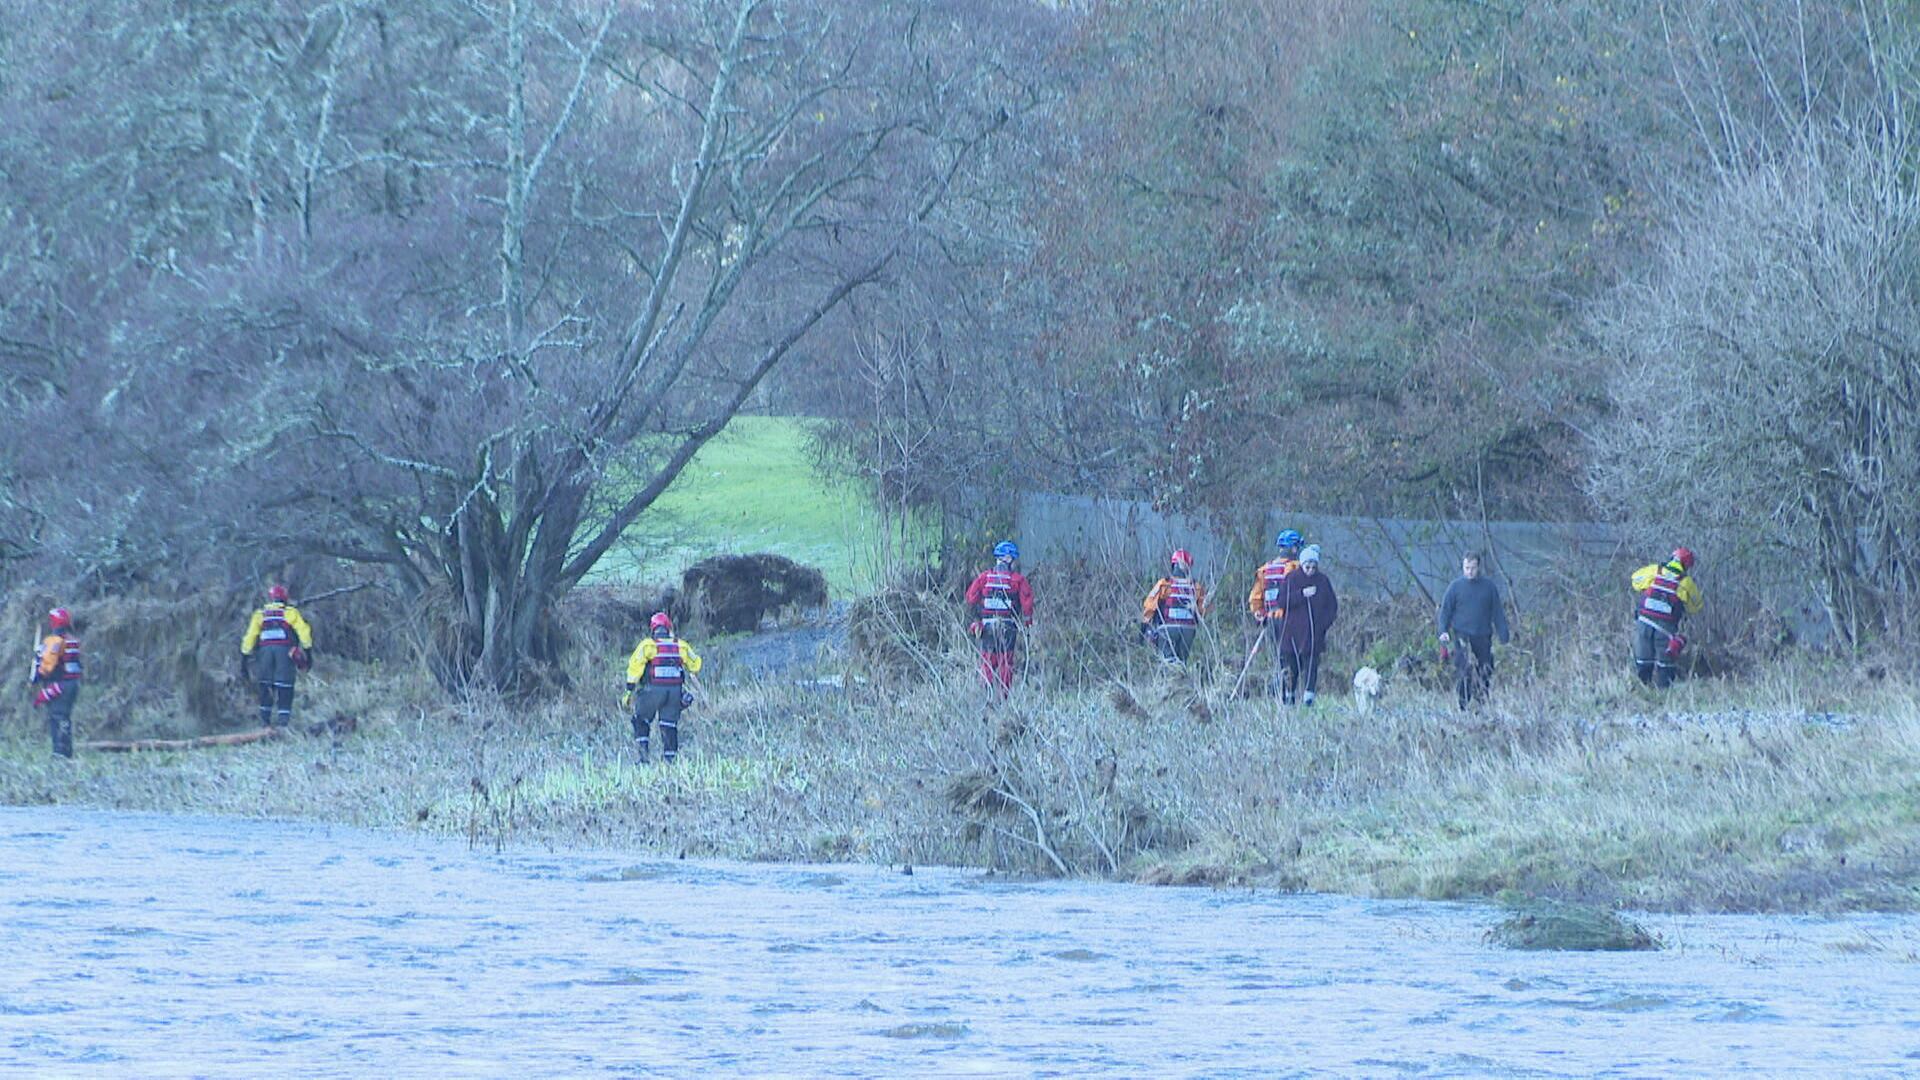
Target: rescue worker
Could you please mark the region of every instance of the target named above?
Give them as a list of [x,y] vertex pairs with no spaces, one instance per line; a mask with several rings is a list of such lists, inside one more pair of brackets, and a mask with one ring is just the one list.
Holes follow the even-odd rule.
[[48,634],[37,646],[29,685],[38,686],[32,703],[47,708],[47,720],[54,755],[66,758],[73,757],[72,712],[77,699],[83,672],[81,642],[73,633],[71,613],[66,608],[54,608],[48,614]]
[[1459,708],[1466,710],[1476,697],[1486,697],[1494,667],[1492,644],[1495,633],[1502,644],[1510,643],[1510,631],[1501,594],[1496,583],[1482,575],[1482,557],[1478,551],[1463,554],[1461,577],[1452,582],[1444,594],[1437,611],[1438,640],[1444,650],[1450,651],[1455,668],[1455,686]]
[[1297,567],[1282,579],[1281,606],[1285,616],[1277,622],[1276,646],[1282,668],[1282,704],[1311,706],[1315,703],[1320,662],[1326,647],[1327,634],[1338,616],[1338,600],[1330,580],[1320,570],[1320,549],[1310,544],[1300,552]]
[[290,603],[287,586],[275,583],[267,590],[268,602],[253,612],[240,647],[242,678],[258,682],[259,719],[263,727],[284,728],[290,726],[296,674],[309,668],[314,647],[311,627],[298,609]]
[[1205,586],[1192,580],[1193,557],[1186,549],[1179,549],[1171,554],[1169,575],[1159,579],[1144,599],[1141,620],[1141,635],[1157,645],[1164,661],[1183,665],[1188,660],[1201,618],[1208,610]]
[[969,630],[978,642],[982,658],[979,670],[984,683],[1004,696],[1009,692],[1017,671],[1017,656],[1021,626],[1032,627],[1035,597],[1027,580],[1018,570],[1019,550],[1012,540],[1003,540],[993,548],[994,566],[978,575],[967,588],[964,599],[973,616]]
[[626,671],[626,688],[621,700],[623,708],[632,708],[631,723],[641,761],[648,759],[650,727],[656,719],[660,730],[663,761],[670,764],[677,758],[679,721],[684,709],[691,705],[694,698],[686,684],[688,676],[699,673],[703,661],[690,644],[676,637],[671,617],[663,611],[651,615],[648,636],[642,639],[631,654]]
[[1636,595],[1633,653],[1636,675],[1641,682],[1662,689],[1668,687],[1675,677],[1678,659],[1687,643],[1679,631],[1683,617],[1699,613],[1705,603],[1700,590],[1690,575],[1696,557],[1687,547],[1677,547],[1666,563],[1646,565],[1633,574],[1631,584]]
[[[1290,528],[1280,532],[1275,539],[1279,554],[1260,568],[1248,600],[1249,608],[1259,626],[1259,632],[1277,641],[1284,615],[1284,584],[1286,577],[1296,569],[1304,538],[1299,531]],[[1284,685],[1286,678],[1285,661],[1276,647],[1273,686]]]

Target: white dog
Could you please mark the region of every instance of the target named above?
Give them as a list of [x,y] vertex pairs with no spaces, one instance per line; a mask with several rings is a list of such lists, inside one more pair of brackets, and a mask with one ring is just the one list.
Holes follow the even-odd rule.
[[1368,713],[1374,700],[1380,693],[1382,686],[1382,679],[1378,671],[1370,666],[1365,666],[1356,671],[1353,680],[1353,693],[1356,711],[1363,715]]

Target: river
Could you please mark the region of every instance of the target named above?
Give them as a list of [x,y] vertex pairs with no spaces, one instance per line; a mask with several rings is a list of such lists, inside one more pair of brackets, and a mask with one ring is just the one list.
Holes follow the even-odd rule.
[[432,838],[283,822],[36,808],[0,810],[0,1074],[31,1076],[411,1076],[1379,1075],[1460,1076],[1887,1075],[1920,1073],[1920,918],[1647,917],[1669,949],[1639,954],[1515,954],[1484,944],[1489,909],[1460,905],[1088,883],[1011,881],[970,870],[668,861],[611,853],[494,853]]

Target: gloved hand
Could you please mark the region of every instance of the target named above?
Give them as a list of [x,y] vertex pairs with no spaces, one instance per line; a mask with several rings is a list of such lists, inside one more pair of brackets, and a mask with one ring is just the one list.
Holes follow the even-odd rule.
[[250,666],[251,657],[247,654],[243,653],[239,655],[239,669],[242,681],[252,681]]
[[633,702],[634,692],[630,689],[622,693],[619,700],[620,705],[623,710],[630,710]]
[[968,626],[968,632],[970,636],[977,638],[983,633],[983,625],[981,621],[975,620]]
[[1675,633],[1669,636],[1665,651],[1668,656],[1679,656],[1686,646],[1686,640],[1679,634]]
[[1143,622],[1139,624],[1139,635],[1143,641],[1151,641],[1153,637],[1153,628],[1151,624],[1147,622]]
[[683,710],[687,709],[692,707],[695,701],[695,696],[691,690],[683,689],[681,695],[681,706]]
[[305,672],[311,669],[311,657],[307,650],[300,646],[296,645],[289,650],[290,659],[297,671]]

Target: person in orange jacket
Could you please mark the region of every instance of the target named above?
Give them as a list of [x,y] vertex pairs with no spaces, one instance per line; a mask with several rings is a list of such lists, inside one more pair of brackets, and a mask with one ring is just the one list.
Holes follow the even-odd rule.
[[[267,590],[268,602],[253,612],[240,647],[242,677],[257,681],[259,718],[262,727],[289,727],[297,673],[310,667],[310,654],[314,647],[312,629],[299,610],[289,602],[289,591],[283,584],[274,584]],[[256,658],[259,664],[258,671],[253,666]]]
[[1677,661],[1687,642],[1678,629],[1685,616],[1698,613],[1704,605],[1704,599],[1690,572],[1695,561],[1694,553],[1686,547],[1678,547],[1665,564],[1651,564],[1636,571],[1630,582],[1636,595],[1633,653],[1637,678],[1643,683],[1662,690],[1672,684],[1677,670]]
[[[1286,611],[1286,578],[1298,569],[1300,553],[1305,539],[1298,530],[1288,528],[1276,536],[1277,555],[1259,569],[1248,600],[1249,608],[1259,626],[1260,633],[1278,641]],[[1275,665],[1272,684],[1276,689],[1283,687],[1288,672],[1278,647],[1273,650]]]
[[704,662],[689,642],[677,638],[669,613],[662,611],[650,616],[648,636],[642,639],[629,658],[622,705],[632,709],[631,722],[640,760],[648,757],[650,725],[657,720],[661,735],[663,761],[669,765],[677,759],[679,722],[684,709],[693,703],[693,696],[686,686],[687,677],[698,674]]
[[1034,596],[1026,577],[1018,571],[1019,549],[1010,539],[995,545],[993,567],[979,574],[966,590],[965,601],[973,616],[969,631],[978,641],[981,654],[980,674],[987,686],[1007,695],[1017,672],[1017,656],[1021,628],[1033,626]]
[[1144,599],[1141,620],[1141,635],[1158,646],[1164,661],[1183,665],[1188,660],[1201,618],[1207,613],[1208,603],[1204,585],[1192,580],[1193,557],[1186,549],[1178,549],[1171,554],[1169,575],[1159,579]]
[[72,714],[79,692],[83,671],[81,643],[73,633],[71,613],[65,608],[54,608],[48,614],[49,633],[37,646],[29,685],[35,686],[34,705],[46,707],[53,754],[65,758],[73,757]]

